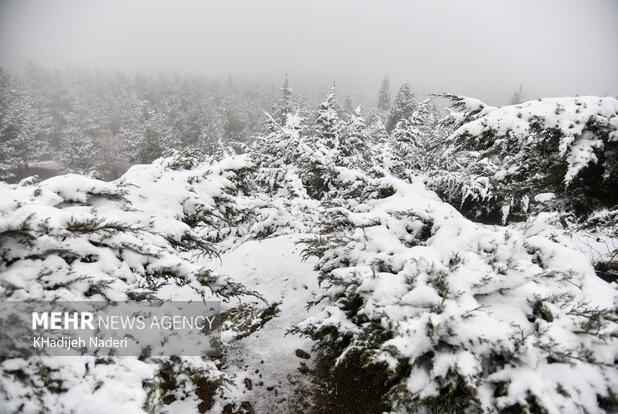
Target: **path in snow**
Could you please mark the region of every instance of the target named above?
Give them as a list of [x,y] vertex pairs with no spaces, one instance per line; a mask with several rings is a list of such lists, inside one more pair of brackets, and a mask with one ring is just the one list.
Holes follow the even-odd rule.
[[[229,276],[235,280],[241,282],[248,288],[258,291],[270,303],[279,302],[279,314],[268,322],[259,330],[249,336],[231,344],[227,350],[227,373],[236,374],[240,400],[250,401],[256,413],[281,413],[298,412],[300,401],[308,402],[298,393],[309,393],[314,388],[311,376],[303,374],[298,370],[302,362],[312,369],[314,365],[314,358],[302,359],[295,355],[295,351],[300,349],[311,353],[312,340],[294,335],[285,335],[286,331],[309,316],[319,311],[318,307],[307,310],[307,302],[314,299],[318,288],[317,275],[313,268],[315,260],[302,261],[300,255],[302,246],[295,243],[300,239],[299,235],[277,237],[259,241],[249,241],[235,249],[222,255],[221,262],[213,269]],[[248,390],[244,379],[250,379],[252,389]]]

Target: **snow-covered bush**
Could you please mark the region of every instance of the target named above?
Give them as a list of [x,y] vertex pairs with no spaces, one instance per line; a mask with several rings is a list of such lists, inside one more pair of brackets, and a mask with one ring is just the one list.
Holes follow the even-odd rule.
[[[243,295],[257,295],[240,284],[207,269],[208,258],[221,250],[209,237],[224,218],[227,209],[234,208],[235,198],[243,189],[243,174],[250,168],[246,156],[228,158],[220,162],[207,162],[198,152],[188,151],[160,159],[151,164],[134,166],[116,182],[104,182],[78,175],[58,176],[39,183],[28,180],[19,185],[0,184],[3,197],[0,203],[0,300],[68,301],[83,300],[110,301],[168,299],[175,294],[206,300],[222,300]],[[0,407],[7,407],[8,412],[57,412],[84,411],[87,406],[109,410],[110,403],[123,412],[157,411],[177,403],[194,409],[201,404],[222,409],[222,385],[228,380],[215,361],[201,358],[148,358],[126,357],[104,359],[85,356],[59,359],[51,357],[11,358],[0,362]],[[241,325],[228,327],[227,338],[246,335]],[[254,319],[266,314],[259,308],[254,308]],[[247,233],[258,231],[247,225]]]
[[319,256],[320,280],[324,287],[323,297],[315,299],[325,307],[323,311],[300,324],[295,330],[316,339],[319,348],[345,370],[361,367],[368,377],[382,378],[385,389],[384,400],[392,412],[515,412],[556,413],[579,412],[600,413],[616,409],[618,389],[618,322],[616,313],[617,289],[597,278],[587,258],[567,243],[553,240],[535,232],[486,226],[469,221],[418,182],[409,183],[390,177],[373,180],[376,187],[389,186],[395,193],[387,197],[372,198],[360,203],[354,200],[342,201],[325,211],[320,235],[305,239],[305,254]]
[[442,154],[442,161],[429,179],[429,186],[468,216],[494,222],[505,222],[509,217],[518,218],[536,210],[566,210],[580,216],[599,208],[615,206],[618,201],[618,194],[615,190],[618,186],[618,101],[614,97],[586,97],[541,99],[499,108],[490,107],[470,98],[452,97],[459,112],[450,113],[444,121],[457,128],[444,143],[446,149]]

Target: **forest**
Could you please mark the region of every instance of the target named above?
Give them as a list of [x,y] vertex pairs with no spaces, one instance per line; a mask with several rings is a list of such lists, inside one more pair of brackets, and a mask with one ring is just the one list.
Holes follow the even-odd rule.
[[294,93],[293,79],[284,76],[280,87],[231,78],[215,80],[183,75],[133,75],[72,68],[57,70],[29,63],[21,76],[0,71],[0,300],[87,301],[220,300],[224,307],[221,357],[100,356],[0,358],[0,412],[37,413],[41,412],[362,413],[612,413],[618,405],[618,98],[594,96],[525,99],[521,86],[503,106],[491,106],[476,98],[446,93],[418,97],[413,82],[392,85],[388,74],[376,88],[372,105],[358,105],[333,86],[317,101]]

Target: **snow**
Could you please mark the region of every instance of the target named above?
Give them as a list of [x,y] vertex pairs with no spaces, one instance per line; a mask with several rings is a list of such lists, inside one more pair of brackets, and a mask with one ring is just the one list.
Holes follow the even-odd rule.
[[546,202],[555,198],[555,194],[553,193],[540,193],[534,196],[534,200],[540,203],[542,203]]
[[610,127],[616,124],[618,109],[618,100],[609,97],[605,98],[590,96],[584,96],[575,98],[547,98],[536,101],[529,101],[522,104],[497,108],[484,108],[480,118],[467,123],[454,132],[454,136],[468,135],[473,137],[477,137],[490,132],[497,137],[507,137],[521,143],[531,140],[535,130],[555,130],[560,132],[561,138],[559,152],[562,157],[566,157],[568,168],[564,178],[565,184],[569,184],[578,174],[585,167],[591,163],[597,163],[595,149],[604,149],[604,142],[597,138],[588,130],[591,122]]
[[[568,238],[550,238],[547,232],[527,233],[509,227],[485,226],[468,221],[450,206],[442,202],[418,181],[410,183],[388,178],[396,193],[384,199],[370,199],[360,204],[342,202],[326,211],[324,223],[330,226],[333,220],[350,224],[333,233],[323,234],[325,246],[319,264],[324,276],[325,313],[302,322],[300,328],[316,337],[333,328],[341,335],[352,335],[352,341],[342,353],[341,359],[353,348],[362,347],[370,325],[345,312],[348,295],[361,295],[362,302],[356,314],[363,315],[365,321],[379,323],[391,338],[367,350],[375,362],[387,361],[394,372],[398,361],[404,358],[413,369],[407,387],[409,397],[417,401],[440,394],[439,389],[458,375],[481,396],[491,395],[498,377],[510,382],[516,399],[487,398],[481,402],[487,412],[514,404],[518,396],[531,394],[540,398],[550,413],[571,412],[578,403],[556,392],[558,382],[582,395],[594,411],[596,394],[606,395],[600,384],[618,385],[618,370],[612,368],[618,347],[611,336],[617,327],[609,315],[602,323],[597,338],[580,332],[586,326],[580,315],[597,312],[611,312],[618,300],[618,289],[597,277],[589,261]],[[569,374],[563,373],[551,389],[545,384],[544,375],[553,375],[557,368],[549,361],[552,357],[567,364],[587,357],[587,370],[580,370],[573,366]],[[515,356],[504,366],[491,368],[490,375],[484,365],[492,364],[493,353]],[[570,382],[570,376],[590,371],[590,378]],[[516,366],[519,377],[509,376]],[[430,226],[429,232],[420,230],[422,225]],[[402,402],[401,412],[410,408]],[[344,246],[339,245],[340,238],[347,240]],[[433,355],[428,362],[424,355]]]
[[[615,179],[614,155],[615,151],[614,138],[617,134],[618,100],[612,97],[583,96],[579,97],[547,98],[496,108],[471,103],[467,106],[465,97],[453,97],[459,116],[452,113],[441,121],[442,125],[453,125],[457,128],[441,143],[444,150],[439,154],[444,163],[431,171],[428,182],[445,200],[457,205],[469,217],[505,224],[511,218],[520,218],[539,211],[576,210],[604,205],[612,200],[611,186]],[[556,195],[555,200],[538,201],[530,196],[552,192]],[[593,187],[601,191],[592,191]]]
[[[303,394],[318,389],[317,379],[300,371],[316,369],[316,345],[335,353],[336,364],[344,366],[353,351],[360,351],[366,367],[380,368],[395,387],[386,396],[394,413],[432,408],[432,398],[442,398],[460,385],[467,390],[460,394],[488,413],[528,406],[530,395],[549,413],[600,411],[598,398],[618,389],[615,306],[618,302],[618,287],[595,276],[592,253],[582,248],[583,229],[570,233],[563,228],[559,213],[538,213],[522,224],[489,226],[471,221],[425,186],[426,177],[407,174],[405,180],[392,176],[387,168],[358,168],[367,160],[364,146],[340,148],[340,142],[365,143],[363,120],[352,117],[348,125],[338,118],[332,91],[319,109],[317,137],[307,136],[299,116],[294,114],[245,155],[208,159],[182,152],[131,168],[114,183],[68,173],[42,182],[25,181],[17,185],[0,184],[3,197],[0,201],[0,297],[5,300],[127,300],[135,294],[150,294],[165,300],[220,299],[228,316],[221,336],[226,348],[220,361],[197,358],[115,358],[102,362],[91,357],[10,359],[0,362],[0,394],[5,412],[38,412],[43,407],[58,411],[179,412],[193,410],[200,402],[195,377],[219,384],[211,398],[211,413],[248,403],[255,412],[283,413],[304,411]],[[587,165],[598,162],[597,152],[608,143],[590,134],[583,126],[594,115],[598,124],[615,127],[616,100],[612,98],[555,98],[496,109],[473,99],[457,97],[464,122],[453,136],[482,141],[489,130],[495,135],[490,145],[529,144],[535,128],[556,129],[563,132],[556,152],[566,164],[564,183],[572,183]],[[494,183],[518,174],[517,165],[502,169],[500,163],[484,158],[473,166],[495,172],[492,176],[472,176],[468,188],[456,183],[463,171],[449,172],[454,186],[462,190],[461,204],[496,199]],[[534,191],[516,200],[507,194],[499,209],[503,223],[516,207],[528,212],[530,202],[549,203],[558,193]],[[40,377],[45,370],[67,390],[52,392]],[[590,218],[603,223],[615,222],[615,211],[605,210]],[[592,250],[615,240],[609,233],[596,236]],[[160,386],[168,369],[177,384],[171,391]],[[360,135],[346,135],[344,125],[359,127]],[[167,405],[161,398],[173,395],[175,400]],[[20,382],[20,375],[33,379],[31,383]]]
[[[250,401],[256,413],[286,413],[295,411],[294,393],[296,389],[311,387],[310,379],[298,371],[300,360],[312,367],[316,359],[302,360],[295,355],[297,348],[310,353],[314,342],[306,337],[289,334],[287,331],[301,321],[319,312],[321,308],[317,307],[307,310],[306,304],[316,296],[318,288],[317,275],[313,268],[315,260],[301,261],[299,241],[299,235],[275,237],[259,241],[249,241],[222,256],[220,264],[215,270],[228,275],[233,279],[243,283],[249,288],[261,292],[269,303],[278,303],[279,313],[260,330],[256,333],[231,344],[227,352],[228,372],[237,378],[236,389],[231,391],[239,394],[238,399]],[[247,390],[243,382],[245,378],[249,378],[253,384],[252,391]],[[281,398],[285,398],[285,402],[280,402]]]

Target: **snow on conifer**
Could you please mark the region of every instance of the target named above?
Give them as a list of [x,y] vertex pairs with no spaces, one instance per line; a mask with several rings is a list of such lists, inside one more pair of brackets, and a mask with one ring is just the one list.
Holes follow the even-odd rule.
[[[296,252],[295,241],[302,237],[305,255],[317,256],[320,288],[312,315],[291,330],[312,337],[321,356],[335,363],[333,370],[380,379],[383,405],[392,412],[603,412],[615,408],[618,393],[617,288],[597,277],[590,257],[562,227],[564,209],[596,211],[585,219],[575,217],[577,227],[614,229],[617,205],[610,190],[616,181],[616,100],[612,98],[555,98],[495,109],[471,98],[452,96],[456,107],[437,125],[429,102],[416,103],[410,88],[401,92],[392,109],[399,119],[389,136],[378,116],[367,125],[359,110],[340,118],[333,89],[310,118],[301,111],[267,114],[267,130],[248,147],[233,148],[229,139],[213,142],[209,157],[198,150],[167,151],[165,134],[153,134],[148,158],[161,151],[167,155],[148,164],[132,166],[119,180],[107,182],[72,174],[37,182],[33,177],[16,185],[0,184],[4,196],[0,202],[0,296],[5,300],[144,300],[154,298],[250,298],[226,303],[225,343],[258,344],[257,331],[277,317],[279,303],[263,303],[261,297],[281,296],[283,310],[294,312],[294,324],[302,313],[290,308],[299,304],[282,296],[292,291],[286,279],[277,282],[277,292],[254,292],[241,284],[244,270],[251,274],[253,287],[274,282],[272,274],[263,283],[261,273],[275,264],[256,269],[263,246],[279,246],[284,252]],[[216,413],[249,410],[245,374],[253,369],[200,358],[97,358],[83,356],[59,361],[50,358],[6,359],[0,363],[0,399],[13,411],[83,411],[84,407],[99,406],[125,412],[201,410]],[[212,271],[211,255],[245,259],[250,252],[252,262],[238,268],[229,262],[219,266],[235,273],[236,280]],[[530,220],[505,227],[480,224],[463,217],[497,217],[496,223],[525,212]],[[165,124],[147,116],[135,142],[145,142],[147,129],[163,132]],[[447,204],[425,186],[425,182],[453,205]],[[286,257],[286,266],[293,266],[297,258]]]
[[555,413],[576,412],[603,412],[603,408],[612,405],[618,388],[617,349],[616,288],[600,280],[585,257],[571,245],[556,242],[541,235],[497,227],[489,227],[469,221],[418,182],[409,183],[390,177],[373,180],[374,186],[391,189],[386,197],[374,197],[362,202],[341,202],[324,211],[320,235],[305,239],[306,254],[318,256],[324,297],[315,299],[326,309],[298,325],[297,331],[313,337],[325,354],[336,360],[337,366],[362,366],[368,377],[381,376],[387,385],[385,401],[392,412],[502,412],[512,410]]
[[[232,199],[242,181],[238,176],[250,165],[245,157],[229,158],[214,164],[193,151],[160,159],[151,164],[134,166],[117,182],[104,182],[78,175],[57,176],[40,183],[26,182],[22,185],[1,184],[4,197],[0,204],[0,297],[4,300],[26,300],[65,301],[86,300],[109,301],[164,299],[179,297],[207,300],[223,300],[244,295],[256,295],[239,284],[208,269],[209,257],[218,253],[216,232],[223,231],[230,243],[244,232],[232,233],[225,216],[236,203]],[[202,386],[210,386],[209,404],[220,412],[224,407],[221,384],[229,380],[213,360],[186,357],[105,359],[85,356],[64,358],[42,357],[5,359],[0,365],[0,403],[11,411],[36,412],[47,410],[58,412],[81,411],[89,404],[131,412],[160,409],[171,393],[196,407],[203,402],[195,390]],[[261,218],[246,224],[246,232],[264,232],[265,221]],[[255,320],[260,318],[262,310],[245,308]],[[228,339],[248,333],[239,331],[227,333]],[[269,205],[264,208],[276,216],[277,208]]]
[[411,116],[417,105],[414,92],[410,84],[405,82],[399,89],[391,106],[386,125],[387,131],[392,131],[400,120],[408,118]]
[[371,150],[369,146],[370,141],[365,121],[361,113],[361,108],[359,105],[350,115],[342,133],[340,139],[339,151],[337,163],[346,167],[363,169],[370,167],[371,159]]
[[[531,101],[517,105],[493,108],[476,101],[471,104],[469,98],[455,97],[455,103],[462,111],[459,116],[449,115],[457,129],[444,143],[447,149],[442,155],[443,162],[430,180],[430,184],[442,196],[470,216],[503,222],[512,216],[525,215],[538,207],[543,209],[564,210],[580,215],[618,203],[615,189],[618,184],[618,101],[610,97],[549,98]],[[542,207],[537,195],[551,192],[557,196]]]

